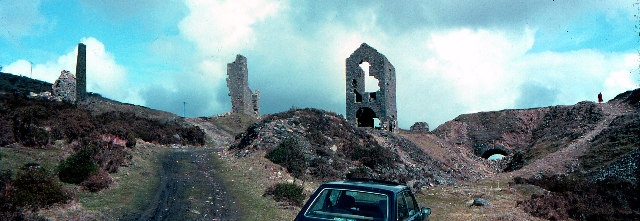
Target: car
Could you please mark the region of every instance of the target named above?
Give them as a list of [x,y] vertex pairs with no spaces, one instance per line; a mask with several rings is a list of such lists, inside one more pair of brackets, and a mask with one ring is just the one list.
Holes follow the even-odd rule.
[[368,179],[348,179],[350,180],[330,182],[323,184],[313,193],[296,217],[294,221],[311,221],[330,220],[353,221],[359,220],[392,221],[411,221],[428,220],[431,212],[430,208],[425,207],[420,208],[412,192],[407,186],[397,183],[388,181]]

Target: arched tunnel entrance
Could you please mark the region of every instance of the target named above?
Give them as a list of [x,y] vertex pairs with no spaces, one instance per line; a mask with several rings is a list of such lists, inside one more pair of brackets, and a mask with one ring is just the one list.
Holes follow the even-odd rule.
[[371,109],[367,107],[363,107],[357,110],[356,114],[357,126],[360,127],[376,127],[375,122],[377,119],[375,112]]
[[492,160],[496,159],[500,159],[508,155],[508,154],[505,150],[501,149],[490,149],[486,151],[480,156],[483,158]]

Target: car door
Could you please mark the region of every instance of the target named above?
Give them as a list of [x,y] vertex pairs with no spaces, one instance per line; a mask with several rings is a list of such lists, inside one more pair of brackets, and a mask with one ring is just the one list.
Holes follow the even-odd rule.
[[404,191],[399,193],[397,199],[397,220],[402,221],[422,221],[422,216],[421,212],[413,195],[408,191]]

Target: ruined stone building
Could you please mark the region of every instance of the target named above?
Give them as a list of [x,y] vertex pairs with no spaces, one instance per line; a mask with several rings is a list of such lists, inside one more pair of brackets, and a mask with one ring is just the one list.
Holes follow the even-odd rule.
[[55,82],[52,86],[52,91],[53,91],[52,95],[54,100],[62,101],[75,102],[77,94],[76,91],[77,89],[76,76],[70,73],[69,71],[63,70],[59,78]]
[[[396,131],[397,127],[396,95],[396,90],[395,69],[385,56],[364,42],[360,47],[351,54],[346,60],[346,109],[347,121],[359,127],[372,127],[392,131]],[[368,75],[374,78],[378,81],[378,90],[374,91],[365,91],[365,70],[359,66],[365,62],[369,64]]]
[[237,55],[236,59],[234,62],[227,64],[227,86],[229,89],[229,96],[231,97],[232,109],[232,113],[242,113],[257,117],[260,115],[260,91],[252,91],[248,86],[248,79],[247,58],[241,55]]
[[76,86],[75,93],[76,101],[79,102],[85,101],[87,97],[86,86],[86,45],[79,43],[78,46],[77,56],[76,73]]

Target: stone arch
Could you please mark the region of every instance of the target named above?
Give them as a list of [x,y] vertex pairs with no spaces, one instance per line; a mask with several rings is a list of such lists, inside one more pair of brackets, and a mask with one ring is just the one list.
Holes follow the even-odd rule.
[[500,154],[506,156],[508,155],[507,151],[503,149],[499,148],[492,148],[494,149],[489,149],[483,152],[481,156],[481,157],[486,159],[493,155],[498,154]]
[[358,109],[356,113],[356,119],[358,128],[359,127],[373,127],[377,126],[374,123],[374,118],[378,118],[375,112],[370,108],[366,107],[361,107],[363,108]]

